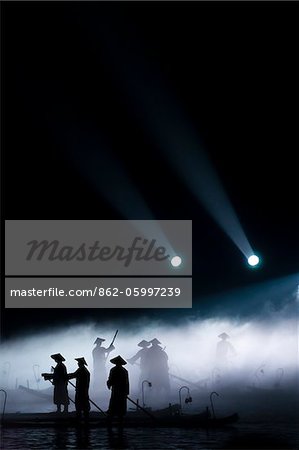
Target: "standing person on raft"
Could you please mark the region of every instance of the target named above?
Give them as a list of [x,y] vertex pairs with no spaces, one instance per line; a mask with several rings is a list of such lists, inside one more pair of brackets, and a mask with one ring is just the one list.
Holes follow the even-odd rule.
[[73,373],[68,374],[68,379],[76,378],[76,386],[75,403],[77,418],[80,420],[81,416],[82,411],[86,422],[89,417],[90,406],[89,399],[89,394],[90,374],[87,368],[86,369],[87,364],[84,357],[76,358],[75,359],[78,363],[78,369]]
[[128,363],[119,355],[109,361],[116,366],[110,370],[110,372],[107,384],[108,389],[111,389],[111,396],[108,411],[108,425],[114,417],[117,416],[121,424],[126,413],[127,409],[127,397],[129,394],[129,383],[128,372],[123,366]]
[[54,369],[53,368],[53,373],[41,373],[45,380],[53,380],[52,383],[54,386],[54,397],[53,399],[54,403],[57,407],[57,412],[61,413],[61,406],[64,405],[64,413],[68,412],[69,399],[68,395],[67,384],[68,384],[67,371],[66,367],[63,363],[66,359],[59,353],[51,355],[51,358],[57,363]]

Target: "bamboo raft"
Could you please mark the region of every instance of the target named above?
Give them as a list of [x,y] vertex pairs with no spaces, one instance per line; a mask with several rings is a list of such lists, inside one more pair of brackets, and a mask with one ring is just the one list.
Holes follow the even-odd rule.
[[[221,427],[238,422],[239,417],[237,413],[228,416],[216,418],[211,417],[208,410],[198,414],[188,414],[165,415],[152,413],[152,417],[133,412],[129,412],[124,418],[123,425],[126,428],[150,427],[196,428],[208,428]],[[7,413],[2,419],[2,427],[6,428],[21,427],[59,427],[82,426],[84,422],[77,419],[76,413],[21,413],[17,414]],[[88,422],[84,424],[94,428],[103,427],[107,427],[107,417],[100,413],[91,411]]]

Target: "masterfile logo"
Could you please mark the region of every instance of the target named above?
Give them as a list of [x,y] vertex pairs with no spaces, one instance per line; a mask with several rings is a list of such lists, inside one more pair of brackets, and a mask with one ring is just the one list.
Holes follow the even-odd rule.
[[74,260],[81,261],[107,261],[114,260],[122,262],[125,267],[129,266],[133,260],[138,261],[151,261],[149,260],[162,261],[167,260],[170,256],[167,252],[166,248],[162,246],[157,246],[157,239],[148,240],[141,237],[136,237],[128,248],[116,244],[115,248],[106,245],[101,246],[99,241],[96,241],[92,244],[84,242],[77,247],[65,245],[57,240],[50,241],[44,240],[41,241],[33,240],[27,243],[30,249],[26,258],[27,261],[35,260],[40,261],[45,258],[51,261],[70,261]]
[[187,220],[169,221],[147,221],[143,220],[129,221],[97,221],[77,220],[73,221],[63,220],[7,220],[6,225],[6,241],[5,270],[7,276],[44,275],[50,276],[87,275],[131,276],[138,275],[152,276],[157,275],[177,275],[192,276],[192,222]]

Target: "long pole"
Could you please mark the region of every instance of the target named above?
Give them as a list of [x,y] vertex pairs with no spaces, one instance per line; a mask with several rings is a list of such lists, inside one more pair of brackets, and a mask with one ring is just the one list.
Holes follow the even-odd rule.
[[216,417],[214,407],[213,400],[213,396],[214,394],[218,396],[220,395],[217,392],[213,391],[210,395],[210,400],[213,416],[214,420]]
[[[111,342],[110,346],[107,348],[109,348],[114,344],[116,337],[118,333],[118,329],[117,329]],[[105,362],[107,361],[108,355],[109,354],[108,352],[105,358]]]
[[[68,397],[70,396],[67,396],[70,401],[74,404],[76,403],[74,402],[76,401],[72,400],[72,398]],[[54,385],[53,381],[49,379],[46,381],[50,381],[51,384]]]
[[114,336],[112,341],[110,345],[111,347],[113,345],[115,340],[118,333],[118,329],[117,329]]
[[[89,402],[93,404],[103,415],[107,416],[107,414],[94,402],[89,398]],[[76,389],[76,387],[72,382],[68,380],[68,383]]]
[[[169,373],[169,376],[180,381],[187,383],[197,388],[199,388],[198,384],[191,381],[178,376],[171,373]],[[137,364],[135,365],[140,366],[140,364],[136,362],[133,364]]]
[[140,409],[146,414],[154,420],[156,421],[157,419],[155,416],[150,413],[145,409],[139,405],[139,404],[134,401],[128,396],[127,395],[127,399],[136,406]]

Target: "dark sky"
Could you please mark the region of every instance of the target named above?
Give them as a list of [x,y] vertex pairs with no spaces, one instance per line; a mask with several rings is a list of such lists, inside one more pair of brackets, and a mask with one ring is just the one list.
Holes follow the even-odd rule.
[[[119,185],[117,167],[126,173],[130,183],[142,197],[156,219],[193,219],[193,284],[195,305],[208,311],[209,305],[204,296],[297,272],[298,236],[297,208],[298,193],[296,149],[296,21],[297,5],[293,2],[219,2],[107,2],[2,2],[2,179],[4,183],[2,195],[2,219],[146,219],[140,206],[131,201],[126,184]],[[179,106],[182,116],[195,129],[229,196],[250,242],[262,255],[264,263],[260,270],[248,270],[241,253],[205,211],[174,170],[145,120],[141,96],[139,105],[133,94],[134,87],[141,83],[145,97],[154,95],[157,85]],[[123,311],[59,311],[8,311],[2,313],[4,336],[11,336],[24,330],[96,317],[100,320],[123,315]],[[95,167],[85,168],[89,153],[95,151],[99,162],[97,173],[103,182],[97,187],[92,176]],[[130,217],[124,217],[117,206],[120,200],[129,205]],[[174,317],[175,312],[151,311],[152,317]],[[129,316],[138,318],[142,311],[127,311]],[[161,109],[161,128],[165,119]],[[115,162],[115,173],[111,167],[111,161]]]

